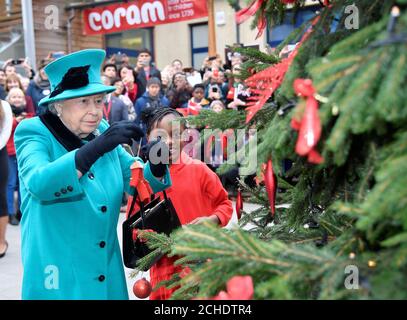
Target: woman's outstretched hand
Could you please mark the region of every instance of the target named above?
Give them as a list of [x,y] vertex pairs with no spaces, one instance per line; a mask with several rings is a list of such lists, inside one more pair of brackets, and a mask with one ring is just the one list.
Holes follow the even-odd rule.
[[139,140],[144,136],[142,129],[132,121],[121,121],[113,124],[104,132],[99,136],[84,145],[76,152],[75,157],[76,168],[83,174],[88,171],[95,161],[106,153],[111,151],[119,145],[122,144],[132,144],[132,139]]

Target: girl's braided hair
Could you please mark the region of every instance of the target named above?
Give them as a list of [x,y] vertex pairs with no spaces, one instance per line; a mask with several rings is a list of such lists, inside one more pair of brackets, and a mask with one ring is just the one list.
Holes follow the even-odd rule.
[[[167,107],[148,107],[142,111],[141,116],[141,120],[146,124],[147,128],[147,134],[149,134],[153,128],[155,124],[158,124],[165,116],[170,115],[170,114],[183,119],[183,115],[175,109]],[[186,126],[186,122],[185,121],[181,122]]]

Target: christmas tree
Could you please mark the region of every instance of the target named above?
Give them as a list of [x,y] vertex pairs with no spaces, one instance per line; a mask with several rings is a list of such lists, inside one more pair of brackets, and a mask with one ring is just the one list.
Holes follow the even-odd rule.
[[[252,194],[250,201],[262,206],[249,214],[243,210],[238,229],[226,230],[210,224],[187,226],[169,236],[140,232],[155,250],[141,261],[141,265],[160,253],[179,256],[177,263],[189,267],[192,272],[175,276],[166,286],[179,286],[172,299],[210,298],[217,296],[235,276],[248,276],[252,278],[255,299],[407,299],[407,152],[407,32],[407,0],[338,0],[320,2],[322,6],[317,16],[298,28],[277,49],[274,54],[266,54],[253,49],[237,49],[247,58],[240,75],[254,93],[248,107],[243,111],[224,110],[220,115],[205,111],[190,121],[198,126],[204,124],[220,130],[257,127],[257,187],[251,189],[242,182],[242,187]],[[297,11],[306,1],[267,0],[249,2],[257,7],[253,19],[253,27],[264,28],[264,19],[271,25],[281,23],[289,4]],[[345,11],[353,4],[358,8],[358,28],[349,28],[349,18]],[[295,50],[286,58],[278,55],[288,43],[297,43]],[[220,169],[228,170],[226,164]]]

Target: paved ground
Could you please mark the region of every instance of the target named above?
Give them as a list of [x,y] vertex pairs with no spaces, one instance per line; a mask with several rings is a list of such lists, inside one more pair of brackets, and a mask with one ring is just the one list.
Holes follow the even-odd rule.
[[[20,227],[8,225],[6,236],[9,244],[9,248],[5,257],[0,260],[0,300],[19,300],[21,297],[21,289],[22,271],[20,248]],[[137,299],[132,292],[133,283],[138,279],[131,279],[129,276],[132,270],[126,268],[126,277],[130,299]],[[124,219],[124,214],[121,213],[118,226],[119,239],[121,239],[121,225]],[[247,204],[245,203],[244,207],[245,211],[250,211],[255,209],[257,205]],[[229,224],[228,227],[235,225],[237,220],[235,212],[234,211],[232,219]],[[145,276],[148,280],[148,273],[143,273],[140,277]],[[232,206],[235,207],[235,202]]]

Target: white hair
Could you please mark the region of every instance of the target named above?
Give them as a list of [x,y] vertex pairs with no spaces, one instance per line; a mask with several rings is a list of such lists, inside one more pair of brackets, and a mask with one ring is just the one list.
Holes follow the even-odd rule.
[[54,102],[48,103],[48,106],[47,107],[50,112],[56,115],[58,115],[59,114],[56,108],[57,105],[61,104],[60,102],[62,101],[56,101],[58,102]]

